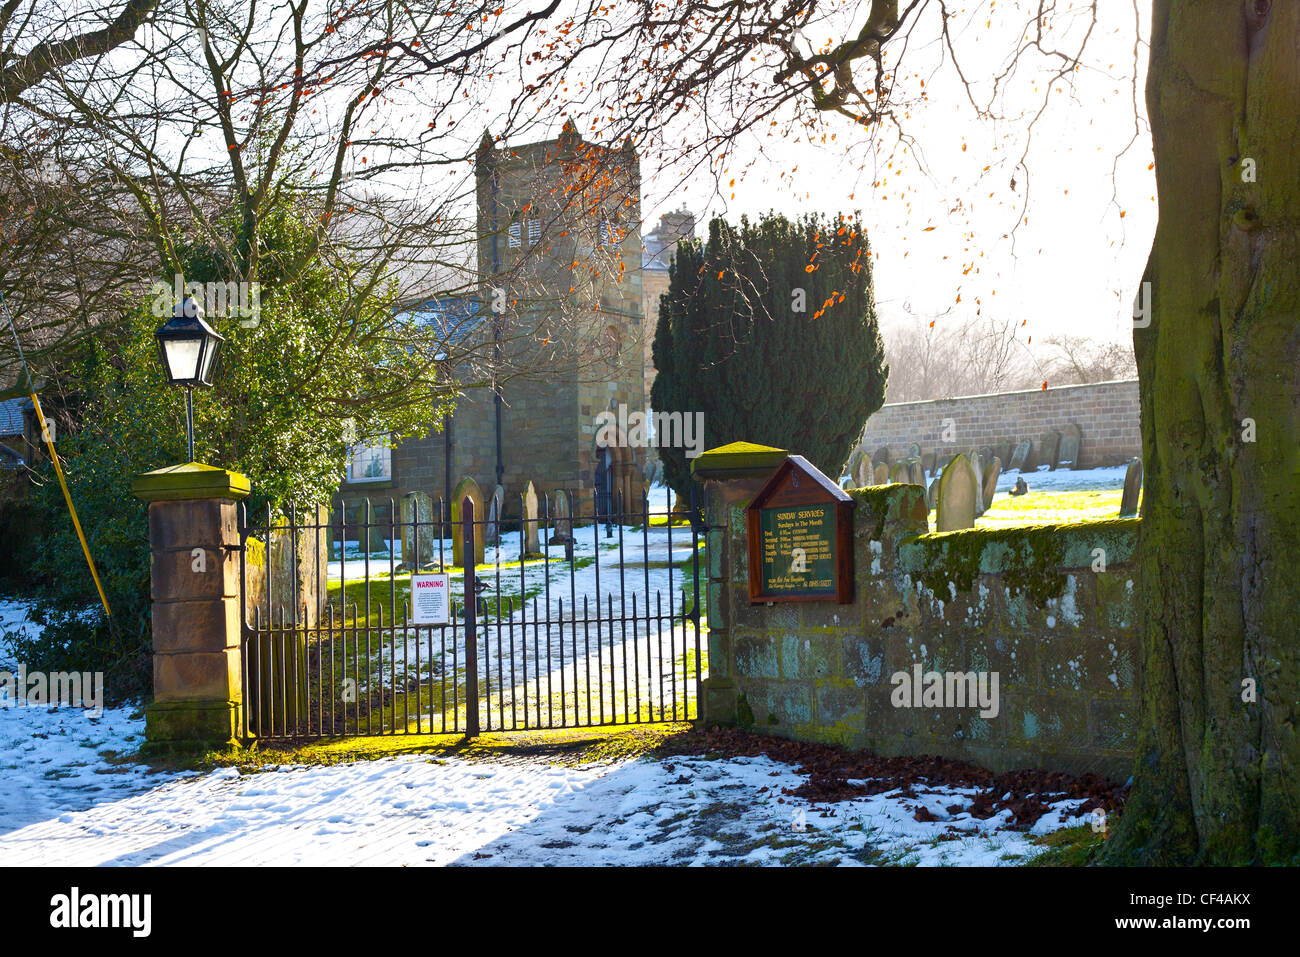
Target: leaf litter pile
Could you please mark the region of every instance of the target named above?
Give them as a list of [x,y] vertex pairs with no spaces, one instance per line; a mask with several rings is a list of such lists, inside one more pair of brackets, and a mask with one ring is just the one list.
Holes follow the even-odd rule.
[[[1083,799],[1083,803],[1069,811],[1070,815],[1086,814],[1101,808],[1108,816],[1121,810],[1130,788],[1090,773],[1080,776],[1037,770],[1021,770],[997,774],[971,763],[934,756],[880,757],[864,752],[847,751],[831,745],[797,741],[718,727],[675,736],[658,748],[659,755],[687,754],[722,758],[763,756],[795,767],[807,780],[797,787],[783,790],[786,795],[816,804],[829,804],[895,791],[900,799],[917,798],[938,788],[977,789],[969,805],[955,804],[947,808],[949,813],[965,812],[982,821],[1009,809],[1013,817],[1006,829],[1026,832],[1059,801]],[[912,808],[917,822],[937,821],[928,808],[918,805]]]

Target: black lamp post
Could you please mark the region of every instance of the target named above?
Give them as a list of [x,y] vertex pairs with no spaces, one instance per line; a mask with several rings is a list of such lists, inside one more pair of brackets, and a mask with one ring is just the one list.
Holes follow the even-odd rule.
[[189,296],[173,309],[173,317],[155,332],[160,357],[170,383],[186,388],[187,437],[189,461],[194,461],[194,448],[192,390],[195,386],[210,387],[212,374],[223,338],[203,320],[201,304]]

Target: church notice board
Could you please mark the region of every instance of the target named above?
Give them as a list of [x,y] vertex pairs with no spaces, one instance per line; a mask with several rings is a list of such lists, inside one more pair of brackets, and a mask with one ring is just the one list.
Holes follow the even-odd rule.
[[852,529],[854,504],[851,498],[835,483],[800,455],[788,456],[753,499],[746,511],[750,604],[774,602],[832,600],[842,604],[852,601],[853,570]]

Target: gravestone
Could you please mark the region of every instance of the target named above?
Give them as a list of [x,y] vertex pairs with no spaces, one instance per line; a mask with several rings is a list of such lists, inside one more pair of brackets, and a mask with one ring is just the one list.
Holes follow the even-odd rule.
[[974,473],[977,492],[975,499],[975,513],[977,517],[984,512],[982,491],[983,483],[984,460],[977,450],[973,449],[967,452],[966,457]]
[[908,458],[919,458],[921,454],[921,446],[917,443],[912,443],[909,447],[907,455]]
[[452,527],[451,531],[453,564],[459,567],[465,567],[466,563],[463,546],[464,538],[462,525],[462,504],[465,498],[471,499],[474,505],[473,547],[475,553],[471,557],[474,564],[482,564],[484,560],[484,521],[485,515],[483,497],[480,488],[473,478],[467,476],[462,478],[452,492],[451,513]]
[[999,443],[995,448],[994,453],[1003,465],[1010,462],[1015,446],[1015,441],[1008,439]]
[[883,462],[877,461],[874,467],[874,484],[879,485],[889,484],[890,479],[890,467]]
[[505,493],[504,488],[499,484],[494,487],[493,494],[488,506],[487,523],[485,530],[485,544],[500,546],[501,542],[501,523]]
[[932,510],[936,508],[939,482],[939,478],[935,477],[929,484],[927,492],[927,509]]
[[874,484],[874,468],[871,457],[864,452],[857,465],[857,469],[853,476],[857,487],[866,487]]
[[969,459],[965,455],[957,454],[944,469],[938,481],[936,531],[941,532],[973,527],[975,522],[977,501],[980,497],[979,488],[975,472]]
[[984,471],[982,488],[983,494],[983,510],[987,511],[991,505],[996,491],[996,487],[1001,469],[1001,460],[995,456],[990,461]]
[[497,500],[494,496],[488,503],[487,519],[484,530],[484,536],[485,546],[499,547],[499,513]]
[[985,464],[989,463],[996,454],[994,450],[991,446],[980,447],[978,451],[981,463]]
[[911,484],[919,485],[924,488],[926,484],[925,479],[925,474],[919,458],[913,458],[908,460],[909,470],[909,480]]
[[569,493],[561,489],[556,491],[552,497],[550,516],[553,530],[549,544],[562,544],[573,541],[573,528],[571,499]]
[[417,570],[432,563],[438,532],[437,528],[432,524],[433,512],[433,501],[427,494],[416,491],[401,498],[401,538],[402,560],[405,567]]
[[1057,467],[1075,469],[1079,468],[1079,455],[1081,444],[1081,428],[1075,424],[1069,424],[1062,431],[1057,457]]
[[1056,467],[1058,451],[1061,437],[1061,432],[1053,431],[1044,434],[1039,440],[1037,466],[1040,467],[1045,465],[1054,471]]
[[872,455],[873,462],[880,464],[882,463],[888,467],[893,463],[888,446],[877,449]]
[[1032,449],[1032,441],[1028,439],[1024,439],[1017,444],[1009,461],[1008,469],[1013,470],[1024,471],[1029,467],[1028,462]]
[[[685,498],[679,493],[674,492],[673,497],[673,502],[670,512],[673,521],[687,520],[690,512],[689,500]],[[555,506],[553,501],[551,507],[551,515],[552,523],[554,523],[555,513]],[[570,531],[572,524],[570,521]]]
[[851,480],[856,480],[861,461],[866,452],[860,448],[855,448],[849,457],[845,465],[844,474],[847,474]]
[[522,501],[524,533],[524,554],[526,558],[540,553],[538,526],[538,499],[534,485],[530,480],[526,486]]
[[1141,459],[1135,458],[1128,463],[1125,477],[1119,513],[1121,517],[1129,517],[1137,515],[1142,484],[1143,468]]
[[[287,518],[277,518],[269,532],[269,541],[258,582],[250,590],[255,596],[248,607],[262,607],[266,616],[269,601],[270,621],[279,623],[281,614],[286,625],[298,624],[307,627],[316,627],[326,598],[323,593],[329,554],[324,529],[330,522],[329,510],[324,507],[308,507],[297,510],[298,532],[294,533]],[[322,526],[319,534],[314,526]]]
[[933,475],[936,470],[936,454],[933,452],[926,452],[921,457],[922,468],[926,475]]
[[900,461],[891,467],[888,481],[892,484],[899,483],[908,485],[911,481],[910,466],[904,461]]

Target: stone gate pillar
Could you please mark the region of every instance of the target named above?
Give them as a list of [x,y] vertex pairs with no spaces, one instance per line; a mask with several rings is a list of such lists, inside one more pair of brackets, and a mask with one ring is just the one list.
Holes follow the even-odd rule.
[[249,494],[250,482],[242,474],[191,462],[143,474],[133,481],[133,494],[149,503],[149,538],[151,553],[152,629],[154,700],[146,709],[146,746],[151,750],[220,748],[240,741],[243,736],[242,718],[240,589],[237,502]]
[[730,725],[736,723],[738,693],[734,680],[733,650],[730,635],[732,612],[729,606],[730,575],[747,575],[743,506],[749,502],[788,454],[785,450],[744,442],[738,442],[703,452],[692,464],[692,475],[704,488],[704,518],[706,522],[708,658],[709,677],[703,681],[700,706],[701,719],[706,726],[716,724]]

